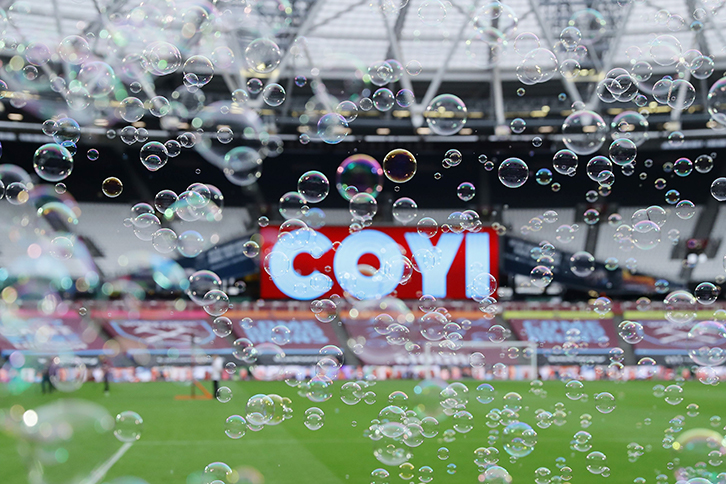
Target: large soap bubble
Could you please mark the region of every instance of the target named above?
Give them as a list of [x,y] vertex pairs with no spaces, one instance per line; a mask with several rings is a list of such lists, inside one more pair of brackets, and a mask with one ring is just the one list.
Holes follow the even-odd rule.
[[563,141],[567,148],[579,155],[584,155],[591,154],[599,150],[605,141],[607,133],[607,126],[601,116],[593,111],[586,110],[582,110],[571,113],[562,124]]
[[429,127],[434,134],[445,136],[453,135],[457,133],[462,129],[466,122],[468,114],[467,107],[461,99],[451,94],[443,94],[434,98],[425,110],[423,114]]

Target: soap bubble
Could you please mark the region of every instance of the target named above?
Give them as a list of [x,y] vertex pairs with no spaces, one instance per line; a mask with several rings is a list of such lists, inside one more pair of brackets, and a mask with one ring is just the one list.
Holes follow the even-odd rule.
[[394,149],[387,154],[383,160],[383,171],[386,177],[395,183],[404,183],[410,181],[416,173],[417,167],[417,160],[411,152],[403,149]]
[[375,197],[382,191],[384,174],[380,164],[373,157],[363,154],[356,154],[348,157],[339,165],[336,171],[336,187],[341,196],[348,201],[357,193],[367,193]]
[[270,73],[278,67],[282,59],[282,54],[278,45],[272,40],[264,38],[260,38],[250,42],[245,50],[245,59],[249,68],[258,73],[265,74]]
[[502,434],[503,449],[510,455],[519,458],[529,455],[533,451],[537,441],[537,433],[527,424],[523,422],[514,422],[505,427]]
[[575,111],[566,118],[562,125],[563,141],[566,147],[570,150],[579,155],[586,155],[591,154],[599,150],[606,138],[607,132],[607,126],[600,115],[592,111],[584,110],[580,111]]
[[518,158],[508,158],[500,164],[498,171],[499,178],[503,185],[509,188],[518,188],[524,185],[528,178],[529,174],[529,170],[527,164],[522,160]]
[[426,108],[423,114],[429,127],[434,134],[445,136],[453,135],[459,132],[465,124],[468,116],[468,111],[463,101],[459,98],[451,94],[443,94],[433,98],[431,102]]
[[329,192],[330,186],[328,179],[324,174],[318,171],[308,171],[299,178],[297,187],[300,194],[308,203],[318,203],[325,199]]
[[344,117],[336,113],[329,113],[322,116],[317,123],[317,133],[321,140],[329,144],[337,144],[344,140],[349,131],[348,124]]
[[50,143],[41,146],[35,152],[33,159],[33,166],[35,171],[39,177],[46,181],[55,183],[65,179],[71,174],[74,166],[74,161],[70,152],[63,146],[54,143]]

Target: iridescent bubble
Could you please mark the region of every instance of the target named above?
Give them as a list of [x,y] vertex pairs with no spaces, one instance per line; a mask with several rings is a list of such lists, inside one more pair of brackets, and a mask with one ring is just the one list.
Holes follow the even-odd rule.
[[218,482],[225,484],[230,482],[236,474],[232,470],[228,465],[222,462],[213,462],[205,467],[202,475],[203,482],[207,482],[211,484],[218,484]]
[[285,101],[286,97],[286,93],[284,88],[280,85],[276,83],[271,83],[266,86],[263,90],[262,95],[264,102],[268,105],[272,107],[276,107],[281,105]]
[[79,124],[74,119],[65,117],[60,119],[55,122],[53,137],[54,141],[58,144],[61,144],[66,141],[70,141],[76,144],[79,140],[81,135],[81,130]]
[[253,71],[264,74],[270,73],[278,67],[282,59],[282,54],[278,45],[272,40],[264,38],[252,40],[245,50],[245,57],[247,64]]
[[405,183],[412,179],[416,172],[417,168],[417,161],[413,154],[406,150],[402,149],[394,149],[387,154],[383,160],[383,171],[386,177],[395,183]]
[[658,36],[650,42],[650,54],[654,61],[661,66],[669,66],[675,64],[679,59],[682,53],[682,48],[680,43],[677,38],[671,35],[665,34]]
[[712,182],[710,189],[711,194],[717,201],[721,202],[726,201],[726,177],[720,177]]
[[609,152],[610,159],[616,164],[622,166],[626,164],[634,162],[637,154],[637,146],[631,139],[624,138],[617,139],[610,145]]
[[78,65],[82,64],[90,57],[91,51],[87,41],[82,37],[75,35],[71,35],[64,38],[60,43],[58,48],[58,52],[62,60],[67,63],[74,65]]
[[523,119],[519,118],[516,118],[510,122],[510,128],[514,134],[519,134],[523,133],[526,128],[526,123]]
[[573,151],[565,149],[566,150],[561,150],[556,153],[553,158],[553,167],[555,171],[563,175],[574,176],[578,166],[578,156]]
[[393,80],[394,70],[391,64],[387,61],[378,61],[368,67],[368,75],[370,78],[371,83],[377,86],[384,86]]
[[644,331],[642,325],[638,322],[625,320],[621,322],[618,326],[618,332],[622,339],[626,342],[630,344],[636,344],[643,340],[644,335]]
[[397,92],[396,97],[396,103],[401,107],[405,108],[409,107],[415,103],[415,98],[414,93],[407,89],[402,89]]
[[535,179],[539,185],[549,185],[552,181],[552,173],[549,169],[545,168],[539,169],[535,175]]
[[[558,63],[556,55],[550,50],[543,48],[538,48],[529,52],[517,67],[516,72],[518,78],[524,85],[532,85],[538,83],[543,83],[551,79],[557,73]],[[570,66],[563,63],[562,73],[564,77],[574,77],[576,71],[579,71],[579,65],[576,60],[571,60]]]
[[53,143],[49,143],[40,147],[35,151],[33,159],[33,166],[35,171],[39,177],[46,181],[55,183],[65,179],[71,174],[74,166],[74,161],[72,155],[65,147]]
[[154,200],[154,206],[159,212],[164,213],[175,205],[178,200],[177,194],[171,190],[163,190],[158,192]]
[[113,68],[104,62],[96,61],[92,62],[85,62],[78,73],[77,79],[90,95],[95,98],[105,97],[113,91],[116,85],[116,77]]
[[503,447],[506,452],[513,457],[520,458],[530,454],[534,449],[537,442],[537,433],[527,424],[523,422],[515,422],[505,427],[502,433],[502,437]]
[[371,220],[377,212],[377,201],[373,196],[367,193],[358,193],[351,198],[349,202],[349,211],[354,220],[364,221]]
[[524,185],[528,178],[529,174],[529,170],[527,164],[522,160],[518,158],[508,158],[501,163],[498,170],[498,177],[502,184],[509,188],[518,188]]
[[636,246],[637,247],[643,250],[649,250],[655,247],[659,244],[661,239],[659,226],[655,223],[649,220],[643,220],[633,224],[633,230],[631,239]]
[[325,420],[324,412],[320,409],[316,407],[311,407],[306,410],[304,416],[304,425],[309,429],[314,431],[319,429],[323,427]]
[[457,197],[463,201],[469,201],[473,199],[475,195],[476,191],[475,187],[472,183],[468,182],[462,182],[457,188]]
[[461,99],[451,94],[444,94],[436,96],[426,108],[423,114],[429,127],[434,134],[445,136],[449,136],[457,133],[462,129],[466,122],[468,115],[468,111],[465,105]]
[[252,78],[248,80],[246,85],[249,92],[249,93],[253,94],[257,94],[261,92],[264,86],[263,82],[259,79],[255,78]]
[[422,71],[422,64],[417,60],[411,60],[406,64],[405,68],[407,73],[412,76],[416,76],[420,74]]
[[707,173],[712,170],[714,165],[714,161],[712,157],[706,154],[702,154],[695,159],[694,165],[697,172],[702,173]]
[[395,97],[392,92],[392,91],[386,88],[380,88],[375,91],[371,99],[372,99],[374,105],[377,110],[382,112],[386,112],[392,109],[395,103]]
[[51,57],[51,53],[48,47],[44,44],[40,42],[33,42],[28,44],[25,51],[25,57],[29,64],[31,64],[34,66],[40,66],[45,64],[49,61]]
[[202,87],[209,83],[213,77],[215,71],[213,63],[206,57],[201,55],[195,55],[187,59],[183,66],[184,79],[194,86]]
[[713,304],[716,300],[720,292],[719,287],[709,282],[703,282],[699,283],[694,291],[694,295],[699,303],[707,305]]
[[612,163],[609,158],[602,156],[594,156],[588,163],[586,169],[588,177],[592,180],[600,183],[605,182],[608,178],[612,176]]
[[427,238],[431,238],[435,236],[438,231],[438,224],[434,218],[428,217],[422,217],[417,224],[417,230],[418,234],[422,236]]
[[524,57],[532,51],[541,47],[541,43],[539,37],[535,34],[531,32],[523,32],[518,34],[514,40],[513,45],[514,50],[520,57]]
[[663,396],[665,396],[665,402],[671,405],[676,405],[680,404],[683,400],[683,389],[681,386],[673,384],[666,387],[663,391]]
[[140,158],[143,165],[150,171],[156,171],[162,168],[168,162],[168,152],[165,145],[156,141],[152,141],[143,145],[140,151]]
[[182,233],[178,236],[178,251],[183,257],[192,258],[198,256],[202,251],[204,247],[204,239],[201,234],[193,230],[189,230]]
[[117,415],[115,420],[114,435],[120,441],[125,443],[139,440],[143,431],[143,419],[138,413],[131,411],[123,411]]
[[586,457],[587,465],[586,467],[589,472],[593,474],[603,474],[607,468],[605,465],[606,463],[606,457],[604,453],[597,451],[589,453]]
[[107,177],[102,183],[102,190],[105,195],[110,198],[115,198],[122,194],[123,188],[123,184],[119,178],[115,177]]
[[229,308],[229,298],[224,291],[217,289],[212,289],[205,294],[202,300],[202,306],[206,313],[212,316],[220,316],[226,313]]
[[287,327],[283,325],[279,325],[272,328],[271,333],[271,341],[277,345],[281,346],[286,344],[290,342],[291,334],[291,330]]
[[306,200],[298,191],[293,191],[283,194],[280,198],[278,211],[286,220],[297,220],[303,218],[303,211],[306,206]]
[[574,12],[568,21],[568,25],[573,26],[581,32],[581,36],[582,42],[591,45],[597,42],[606,32],[607,24],[606,20],[600,12],[594,9],[588,8]]
[[417,205],[415,201],[406,197],[402,197],[395,201],[392,208],[392,215],[397,221],[405,225],[415,219],[417,215]]
[[330,186],[328,179],[324,174],[318,171],[308,171],[299,178],[297,187],[300,194],[308,203],[318,203],[325,199],[329,192]]
[[162,76],[170,74],[178,70],[182,62],[182,56],[178,48],[169,42],[159,41],[150,44],[143,52],[142,64],[145,69],[152,74],[158,76]]
[[215,335],[221,338],[227,337],[231,334],[233,327],[233,323],[228,317],[221,316],[214,319],[212,326],[213,326],[213,331]]
[[122,100],[118,108],[118,112],[122,119],[128,122],[134,122],[138,121],[143,117],[145,110],[143,102],[139,99],[135,97],[128,97]]
[[357,119],[358,113],[358,109],[355,103],[349,100],[345,100],[338,104],[336,108],[336,113],[342,116],[349,124]]
[[258,243],[254,241],[250,240],[243,244],[243,252],[246,257],[253,258],[259,256],[260,248]]
[[336,113],[329,113],[322,116],[317,123],[317,133],[321,140],[329,144],[339,144],[347,135],[349,130],[348,125],[344,117]]
[[380,165],[373,157],[363,154],[355,154],[345,159],[338,167],[336,171],[336,187],[341,196],[348,201],[357,193],[367,193],[375,197],[382,191],[384,175],[383,170]]
[[675,110],[681,110],[688,109],[694,102],[696,98],[696,91],[694,87],[690,82],[683,79],[677,79],[671,83],[668,95],[668,106]]
[[[246,420],[242,416],[236,415],[232,415],[225,420],[225,435],[233,439],[238,439],[243,437],[248,429]],[[223,480],[218,482],[224,482]],[[230,474],[232,473],[230,469]]]
[[595,259],[589,252],[583,251],[578,251],[570,257],[570,269],[572,273],[578,277],[586,277],[592,273],[595,269]]
[[707,100],[708,111],[712,118],[712,119],[721,124],[726,124],[726,77],[723,77],[714,83],[709,90]]
[[249,186],[257,182],[262,174],[262,165],[263,161],[258,151],[250,147],[244,146],[238,146],[230,150],[224,157],[222,166],[222,170],[228,180],[234,184],[240,186]]
[[440,0],[424,0],[418,8],[418,16],[423,23],[430,26],[438,25],[446,18],[447,12],[445,4]]
[[726,361],[726,351],[723,347],[726,342],[726,329],[722,323],[715,321],[702,321],[693,326],[688,333],[688,340],[691,347],[688,351],[689,355],[694,362],[699,365],[711,367],[719,366]]
[[648,134],[649,124],[646,118],[640,113],[633,111],[624,111],[611,120],[612,138],[615,139],[627,138],[634,142],[637,147],[648,139]]
[[491,465],[485,468],[487,469],[480,476],[480,482],[483,482],[485,484],[511,484],[513,480],[511,476],[508,471],[504,468],[499,466]]
[[530,279],[533,285],[543,288],[547,286],[551,283],[553,278],[553,274],[549,267],[540,265],[535,267],[534,267],[530,273]]
[[606,138],[607,130],[607,126],[600,115],[592,111],[583,110],[581,111],[575,111],[566,118],[562,125],[563,141],[568,149],[579,155],[586,155],[591,154],[599,150]]
[[232,390],[225,386],[219,387],[215,395],[217,400],[221,403],[225,403],[229,402],[232,398]]

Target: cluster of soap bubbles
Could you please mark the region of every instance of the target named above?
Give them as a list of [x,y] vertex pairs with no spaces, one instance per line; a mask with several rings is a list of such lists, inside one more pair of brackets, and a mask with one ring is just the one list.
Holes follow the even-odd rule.
[[[139,202],[131,208],[131,217],[124,220],[124,225],[132,229],[137,238],[143,241],[151,242],[155,250],[162,254],[177,252],[184,257],[193,258],[201,254],[205,247],[205,240],[202,234],[195,230],[186,230],[179,234],[169,227],[163,227],[162,220],[167,224],[172,221],[195,222],[218,222],[222,220],[222,210],[224,198],[220,190],[214,186],[195,182],[179,195],[168,189],[160,191],[154,198],[153,204]],[[104,190],[115,190],[118,196],[123,185],[112,180],[104,183]]]
[[[35,176],[64,196],[85,163],[103,164],[107,150],[92,148],[78,157],[78,144],[101,129],[109,142],[118,138],[147,176],[174,179],[175,159],[194,150],[236,187],[254,194],[265,163],[283,153],[283,139],[271,120],[294,119],[301,150],[311,143],[348,146],[363,119],[411,119],[417,136],[450,144],[440,164],[446,170],[471,162],[469,153],[452,146],[456,135],[476,134],[474,103],[446,91],[417,96],[410,79],[425,71],[419,60],[405,61],[394,42],[391,49],[396,57],[365,63],[353,58],[354,74],[336,89],[324,86],[326,70],[343,69],[340,58],[312,63],[317,47],[301,36],[289,36],[297,6],[284,1],[140,5],[107,16],[103,35],[68,35],[55,46],[3,37],[4,48],[17,52],[3,69],[12,86],[0,81],[0,95],[15,109],[38,104],[33,86],[48,85],[63,103],[56,116],[38,108],[44,137],[31,159]],[[650,112],[670,112],[668,148],[685,145],[677,116],[696,108],[701,93],[713,130],[726,128],[726,78],[707,82],[716,70],[715,56],[684,44],[670,32],[625,48],[626,65],[595,73],[590,67],[616,25],[593,7],[567,13],[566,23],[554,29],[555,39],[521,31],[525,16],[495,0],[463,12],[450,1],[384,0],[365,3],[397,23],[407,15],[415,21],[415,45],[443,32],[444,43],[463,41],[463,58],[478,69],[499,69],[509,55],[521,84],[536,93],[539,85],[560,77],[570,89],[558,99],[573,98],[553,143],[551,166],[540,167],[528,158],[526,151],[544,146],[540,124],[517,117],[497,129],[514,138],[537,137],[520,153],[513,147],[490,158],[480,154],[481,176],[493,176],[509,190],[545,189],[555,194],[583,172],[585,206],[577,209],[576,222],[564,210],[540,210],[517,227],[494,221],[491,228],[503,236],[510,229],[533,243],[521,257],[528,264],[518,288],[544,292],[556,289],[557,278],[575,278],[585,286],[619,270],[631,277],[638,272],[638,251],[692,249],[681,224],[700,213],[678,181],[687,177],[708,176],[708,192],[716,202],[726,201],[726,178],[707,174],[718,172],[716,154],[673,155],[651,185],[660,192],[658,204],[633,211],[605,203],[615,189],[617,177],[630,177],[654,160],[643,160],[644,144],[661,134],[650,132]],[[568,405],[590,405],[579,417],[559,402],[550,408],[536,408],[530,421],[528,401],[505,385],[482,383],[472,392],[477,404],[487,405],[483,426],[470,410],[469,388],[463,383],[426,382],[437,402],[435,410],[393,390],[380,408],[374,380],[355,379],[338,384],[346,352],[332,343],[320,347],[306,375],[284,368],[293,333],[282,323],[269,328],[269,343],[240,337],[230,345],[232,355],[258,380],[281,379],[307,406],[301,419],[308,430],[324,434],[327,413],[322,408],[337,395],[345,408],[361,404],[379,411],[362,432],[379,466],[371,473],[371,483],[389,483],[390,469],[397,469],[402,480],[413,481],[416,467],[412,464],[417,447],[436,444],[438,460],[451,459],[450,444],[483,427],[486,443],[473,451],[480,483],[511,484],[509,471],[499,465],[501,448],[513,465],[543,446],[537,433],[564,426],[571,414],[582,428],[564,439],[574,452],[583,453],[583,470],[608,478],[611,472],[600,444],[586,429],[603,418],[617,418],[620,392],[594,391],[566,370],[560,375]],[[343,198],[351,237],[377,223],[389,211],[394,222],[409,226],[422,245],[409,250],[394,245],[378,269],[358,263],[371,248],[358,245],[346,255],[352,264],[334,273],[344,295],[334,294],[332,268],[308,276],[289,291],[309,300],[314,321],[331,326],[363,307],[359,300],[367,294],[351,282],[356,271],[365,273],[381,301],[411,279],[446,264],[439,236],[482,232],[486,221],[472,206],[489,195],[474,179],[457,180],[454,200],[468,205],[435,218],[423,208],[430,201],[385,193],[387,183],[398,193],[427,175],[429,160],[410,146],[389,146],[375,156],[350,148],[332,173],[318,166],[295,173],[297,186],[280,187],[273,210],[282,222],[270,233],[278,249],[262,252],[260,235],[246,240],[242,246],[244,257],[258,259],[262,277],[291,280],[301,251],[317,259],[329,251],[346,251],[316,231],[327,223],[324,208],[330,197]],[[214,184],[195,183],[163,190],[133,206],[123,224],[159,254],[193,260],[220,242],[218,233],[207,234],[209,225],[223,222],[224,195]],[[487,367],[486,351],[462,352],[475,323],[455,317],[434,297],[421,291],[413,312],[382,304],[367,312],[372,321],[370,340],[382,341],[387,350],[404,349],[406,357],[450,361],[463,354],[470,371]],[[716,303],[721,287],[704,279],[692,291],[656,278],[652,291],[661,297],[665,323],[687,335],[687,354],[701,384],[716,385],[726,356],[726,319],[721,313],[706,318],[698,311]],[[477,335],[482,341],[499,345],[501,359],[536,357],[534,347],[521,348],[505,344],[513,336],[508,326],[497,323],[499,282],[489,269],[472,262],[466,269],[466,293],[488,326]],[[190,269],[178,285],[193,304],[206,311],[217,339],[232,336],[235,322],[227,316],[232,291],[215,271]],[[224,421],[224,434],[233,440],[293,418],[291,397],[256,393]],[[67,198],[46,202],[28,174],[0,166],[0,195],[15,207],[37,198],[38,218],[71,226],[79,222]],[[551,354],[594,364],[587,350],[610,348],[605,376],[622,378],[627,351],[605,336],[589,340],[585,323],[572,322]],[[48,378],[62,392],[74,392],[88,379],[89,371],[80,356],[62,353],[52,359],[57,371]],[[683,16],[660,9],[654,19],[674,34],[688,28],[699,36],[722,4],[708,0],[694,11],[690,27]],[[124,444],[139,440],[145,421],[132,410],[117,415],[112,433]],[[571,481],[573,470],[563,457],[534,471],[536,484]],[[78,240],[73,234],[54,234],[47,242],[48,253],[59,262],[75,257]],[[640,345],[648,332],[634,317],[617,322],[616,333],[626,345]],[[106,198],[128,197],[119,167],[110,167],[99,187]],[[238,482],[237,472],[221,461],[205,466],[202,479],[211,484]],[[681,382],[658,388],[654,392],[670,408],[681,405],[689,392]],[[587,244],[585,232],[607,231],[618,252],[604,256]],[[587,310],[595,318],[606,318],[614,310],[607,294],[590,293]],[[663,447],[677,450],[686,418],[680,415],[671,419],[662,440]],[[2,31],[18,21],[31,6],[19,1],[0,15]],[[259,28],[246,17],[252,13],[275,13],[285,19]],[[593,100],[587,104],[577,100],[577,80],[593,81]],[[221,386],[214,396],[225,409],[238,404],[230,386]],[[642,356],[636,366],[648,379],[656,374],[656,360]],[[16,217],[12,238],[27,238],[28,217]],[[455,39],[443,28],[454,17],[468,17]],[[635,463],[648,450],[636,442],[627,445],[627,458]],[[422,465],[417,470],[417,482],[425,484],[434,480],[434,467]],[[543,400],[553,389],[534,379],[529,392]],[[490,363],[493,379],[510,378],[506,363]],[[722,456],[720,441],[705,456],[711,466],[720,466]],[[366,352],[366,336],[347,341],[356,356]],[[706,484],[693,467],[680,482]],[[210,88],[223,80],[231,91],[221,99]],[[683,269],[693,269],[700,257],[695,252],[684,257]],[[24,412],[19,421],[33,428],[39,416]],[[249,316],[236,323],[247,330],[259,324]],[[692,402],[684,412],[694,420],[700,409]],[[275,223],[265,214],[257,220],[261,229]],[[643,312],[661,300],[635,302]],[[311,97],[304,104],[290,100],[299,92]],[[12,305],[13,291],[2,291],[2,301]],[[48,297],[36,307],[50,315]],[[227,362],[226,372],[236,373],[237,362]],[[619,0],[613,8],[628,8],[629,0]],[[448,463],[446,473],[456,475],[456,463]],[[240,44],[233,49],[225,43],[228,36]],[[637,174],[642,183],[650,176],[645,169]],[[158,272],[153,275],[158,286],[166,283]],[[105,47],[110,52],[105,60],[99,54]],[[61,74],[51,68],[63,62]]]

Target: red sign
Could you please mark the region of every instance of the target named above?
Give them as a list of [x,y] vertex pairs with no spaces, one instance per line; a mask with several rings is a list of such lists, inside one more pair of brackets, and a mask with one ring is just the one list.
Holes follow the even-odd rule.
[[705,334],[697,335],[689,339],[688,335],[691,328],[700,321],[696,321],[685,324],[679,324],[664,320],[646,320],[639,321],[642,325],[644,334],[642,341],[635,345],[636,353],[641,354],[646,354],[654,352],[641,350],[679,350],[684,351],[690,349],[697,349],[704,346],[726,348],[726,340],[713,337],[713,335]]
[[428,341],[421,335],[419,323],[406,324],[405,339],[416,344],[417,348],[413,351],[400,341],[396,344],[391,340],[399,340],[402,334],[382,334],[376,329],[374,320],[364,319],[345,319],[343,323],[348,333],[357,346],[354,351],[363,364],[378,365],[416,365],[435,364],[469,366],[471,353],[478,352],[483,354],[488,365],[500,362],[515,364],[514,359],[509,359],[505,356],[506,346],[494,346],[489,339],[489,328],[497,322],[485,319],[472,319],[469,328],[457,331],[462,339],[454,339],[465,344],[448,345],[446,340]]
[[539,317],[518,318],[508,319],[509,324],[519,340],[537,343],[540,348],[550,349],[556,346],[561,346],[568,341],[585,346],[588,351],[599,350],[605,352],[618,345],[617,335],[615,331],[613,320],[609,318],[601,319],[593,316],[589,317],[584,316],[579,318],[565,317],[548,317],[544,315]]
[[235,336],[239,338],[247,338],[255,345],[266,343],[275,343],[272,337],[274,328],[282,326],[288,329],[287,342],[281,346],[285,353],[313,353],[317,354],[321,348],[327,345],[341,345],[331,325],[309,319],[299,320],[267,318],[255,319],[248,329],[237,322],[233,326]]
[[[391,227],[368,229],[350,234],[348,227],[324,227],[315,231],[309,231],[296,239],[293,231],[279,238],[279,227],[268,227],[261,230],[263,240],[262,255],[265,265],[261,280],[261,297],[265,299],[289,298],[306,300],[322,298],[347,291],[359,299],[376,299],[390,294],[402,299],[416,299],[426,294],[439,298],[460,299],[487,296],[488,276],[498,277],[498,236],[492,228],[486,228],[470,233],[438,233],[432,238],[420,235],[415,228]],[[417,270],[410,271],[413,264]]]
[[143,348],[165,350],[172,348],[189,349],[192,345],[192,336],[194,339],[194,346],[206,349],[230,350],[230,343],[224,338],[220,338],[215,335],[209,322],[205,320],[197,319],[132,320],[113,319],[106,322],[105,327],[110,334],[127,349],[134,348]]
[[5,315],[0,323],[0,350],[5,353],[17,350],[36,353],[51,354],[70,352],[81,355],[100,355],[103,351],[104,340],[99,334],[99,329],[77,317],[64,318],[49,316],[34,316],[25,314],[21,316]]

